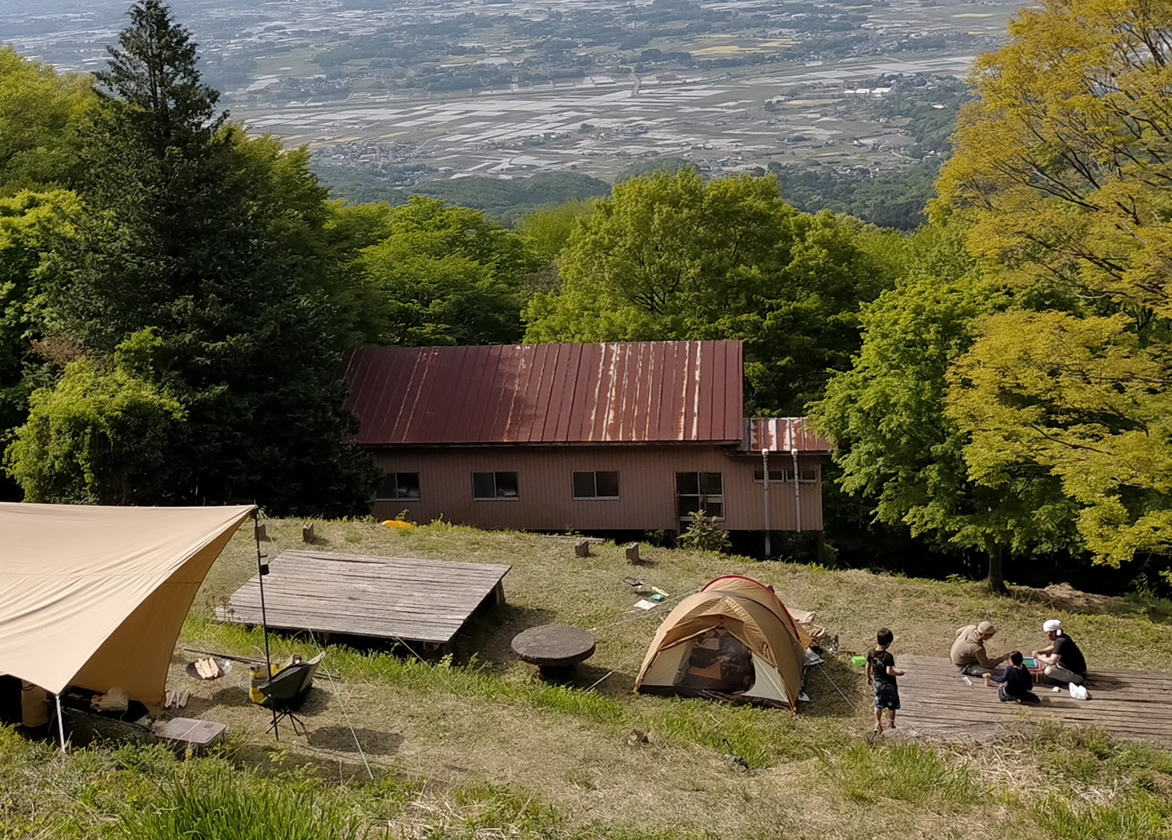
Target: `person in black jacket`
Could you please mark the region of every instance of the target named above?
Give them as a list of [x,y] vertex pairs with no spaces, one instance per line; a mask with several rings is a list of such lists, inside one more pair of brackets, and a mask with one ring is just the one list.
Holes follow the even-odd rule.
[[1043,629],[1052,643],[1048,646],[1032,653],[1044,667],[1043,674],[1056,682],[1072,683],[1079,686],[1085,682],[1087,670],[1085,658],[1075,641],[1063,632],[1061,620],[1051,619],[1044,622]]
[[1012,702],[1036,704],[1040,702],[1040,698],[1032,691],[1033,685],[1033,676],[1023,665],[1023,657],[1020,651],[1014,651],[1009,654],[1009,666],[996,675],[984,674],[987,686],[991,681],[999,684],[999,699],[1003,702]]

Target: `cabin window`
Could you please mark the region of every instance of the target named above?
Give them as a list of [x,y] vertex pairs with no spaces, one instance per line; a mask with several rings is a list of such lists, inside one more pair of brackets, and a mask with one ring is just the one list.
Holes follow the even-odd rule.
[[386,473],[376,493],[376,500],[418,500],[420,496],[420,482],[419,473],[415,472]]
[[619,473],[615,471],[576,471],[572,473],[573,493],[574,499],[617,499],[619,495]]
[[[771,483],[776,482],[792,483],[794,479],[794,471],[790,469],[778,470],[770,469],[769,474]],[[798,473],[798,479],[799,483],[811,483],[818,481],[818,474],[816,469],[801,469]],[[754,481],[759,482],[763,482],[763,470],[759,469],[754,472]]]
[[724,518],[723,482],[721,473],[698,472],[678,472],[676,477],[677,512],[680,520],[690,520],[695,512],[703,510],[708,517]]
[[473,492],[473,499],[515,499],[519,498],[518,472],[474,472],[472,476]]

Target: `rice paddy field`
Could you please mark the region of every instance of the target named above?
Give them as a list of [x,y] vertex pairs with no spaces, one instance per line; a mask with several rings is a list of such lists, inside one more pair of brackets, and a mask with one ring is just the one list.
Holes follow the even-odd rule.
[[[704,32],[690,29],[696,10],[657,22],[654,36],[633,46],[599,44],[590,38],[592,27],[623,19],[635,7],[603,0],[565,0],[554,10],[537,0],[469,7],[478,20],[470,35],[451,36],[449,56],[431,42],[418,63],[395,64],[402,50],[416,50],[413,40],[397,41],[398,29],[426,22],[441,34],[465,10],[411,0],[397,2],[297,0],[281,4],[192,0],[176,8],[200,43],[211,80],[223,91],[223,103],[255,133],[273,133],[289,145],[309,145],[323,162],[364,168],[403,163],[424,166],[430,179],[477,175],[511,178],[542,172],[574,171],[611,180],[637,160],[683,157],[716,175],[778,163],[885,171],[909,165],[912,137],[859,109],[823,105],[885,74],[965,76],[976,53],[1002,43],[1017,2],[964,3],[923,0],[873,4],[835,3],[816,7],[828,21],[825,33],[805,20],[811,14],[756,0],[697,6],[705,14],[725,14]],[[98,0],[79,10],[64,0],[16,0],[13,8],[0,9],[0,42],[66,70],[98,70],[120,25],[124,3]],[[478,69],[507,69],[464,87],[407,83],[405,74]],[[529,83],[525,74],[562,70],[582,59],[583,75]],[[689,63],[644,60],[643,55],[690,53]],[[853,48],[829,46],[847,33],[860,40]],[[551,54],[546,40],[562,38],[564,51]],[[387,45],[383,52],[362,51],[371,40]],[[807,45],[826,42],[825,52]]]

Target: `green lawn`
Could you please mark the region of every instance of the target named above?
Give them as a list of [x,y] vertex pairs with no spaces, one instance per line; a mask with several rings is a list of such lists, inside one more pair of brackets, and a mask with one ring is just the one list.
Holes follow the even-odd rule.
[[[190,656],[179,651],[172,668],[172,686],[194,692],[185,714],[229,723],[232,740],[213,758],[179,762],[159,748],[81,749],[66,757],[0,730],[0,836],[110,837],[277,837],[451,837],[666,838],[707,837],[873,838],[890,837],[1158,838],[1172,835],[1172,752],[1113,742],[1098,731],[1047,727],[994,742],[897,741],[870,747],[861,737],[869,727],[868,692],[848,656],[866,649],[881,624],[896,632],[895,652],[945,656],[957,625],[989,618],[1001,628],[993,650],[1037,647],[1042,619],[1059,616],[1094,664],[1126,658],[1136,666],[1172,670],[1172,606],[1165,602],[1083,596],[1070,590],[1017,590],[1012,598],[989,597],[977,583],[910,579],[642,547],[649,564],[636,574],[679,599],[719,574],[745,573],[772,584],[786,603],[813,611],[839,640],[840,652],[810,674],[802,714],[635,695],[630,691],[647,643],[671,604],[643,614],[622,578],[632,573],[619,546],[594,546],[591,558],[576,558],[569,540],[432,525],[403,533],[371,523],[316,523],[323,549],[512,564],[505,582],[508,607],[477,621],[451,657],[439,660],[330,648],[325,659],[333,678],[322,677],[306,708],[307,738],[284,733],[279,747],[264,732],[269,718],[248,702],[244,667],[215,683],[199,683],[182,675]],[[198,597],[179,645],[254,656],[262,649],[259,632],[213,623],[210,611],[255,571],[252,537],[242,531],[214,567]],[[598,649],[572,687],[549,686],[509,653],[509,639],[524,627],[552,620],[596,629]],[[266,553],[300,547],[300,521],[273,521]],[[316,652],[314,639],[276,637],[275,654]]]

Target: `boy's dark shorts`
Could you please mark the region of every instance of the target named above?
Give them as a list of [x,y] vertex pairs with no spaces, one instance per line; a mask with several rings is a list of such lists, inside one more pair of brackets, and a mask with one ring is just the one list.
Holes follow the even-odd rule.
[[896,710],[900,709],[900,702],[897,684],[876,681],[873,683],[875,703],[874,704],[876,709],[885,709]]

